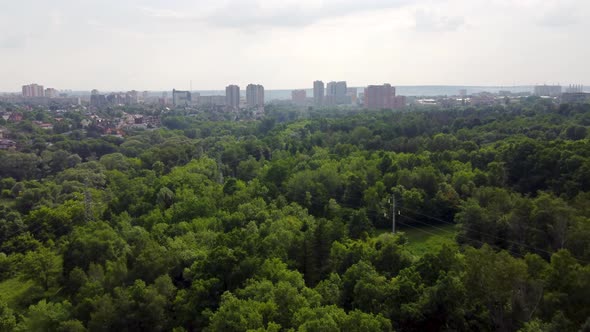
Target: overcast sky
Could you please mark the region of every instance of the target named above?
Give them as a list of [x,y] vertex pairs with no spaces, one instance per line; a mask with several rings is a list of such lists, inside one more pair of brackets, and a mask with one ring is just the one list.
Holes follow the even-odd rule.
[[347,80],[350,87],[388,82],[397,85],[522,85],[541,83],[590,84],[590,0],[214,0],[0,0],[0,91],[19,91],[21,85],[34,82],[59,89],[88,90],[94,88],[105,90],[150,90],[187,89],[191,79],[194,90],[222,89],[228,84],[261,83],[268,89],[310,88],[313,80]]

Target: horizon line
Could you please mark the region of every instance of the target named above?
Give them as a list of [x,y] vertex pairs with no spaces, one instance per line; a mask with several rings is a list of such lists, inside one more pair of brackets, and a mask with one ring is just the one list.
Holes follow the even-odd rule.
[[[559,83],[553,84],[541,83],[543,84],[527,84],[505,85],[471,85],[449,84],[431,84],[391,85],[394,87],[446,87],[469,88],[505,88],[528,87],[532,87],[541,85],[559,85],[566,88],[570,86],[569,84],[564,85]],[[146,91],[149,92],[162,92],[175,90],[186,91],[223,91],[225,87],[213,89],[209,88],[199,89],[184,89],[182,88],[178,89],[174,88],[162,89],[101,89],[94,88],[90,89],[68,89],[54,88],[59,91],[84,92],[90,92],[95,89],[102,92],[125,92],[134,90],[140,92]],[[264,88],[268,91],[283,91],[306,90],[313,90],[313,86],[309,87],[301,88]],[[13,91],[0,91],[0,93],[20,93],[23,91],[17,90]],[[360,85],[358,86],[351,86],[348,88],[365,88],[369,85]],[[584,87],[590,87],[590,85],[576,83],[571,85],[580,85]],[[51,88],[51,86],[42,85],[47,88]],[[371,85],[381,85],[379,84],[368,84]],[[241,85],[239,90],[242,90]]]

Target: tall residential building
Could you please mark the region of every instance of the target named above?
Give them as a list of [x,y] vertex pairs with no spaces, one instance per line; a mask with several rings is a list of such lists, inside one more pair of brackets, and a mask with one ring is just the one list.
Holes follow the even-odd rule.
[[357,103],[358,92],[357,88],[347,88],[347,95],[349,99],[350,97],[350,103],[355,104]]
[[91,106],[95,108],[99,108],[99,109],[107,106],[108,102],[105,95],[99,93],[99,91],[95,89],[91,90],[90,105]]
[[190,91],[182,91],[173,89],[172,100],[173,98],[173,104],[175,107],[182,106],[189,106],[191,103],[191,95]]
[[369,85],[365,90],[364,96],[365,100],[365,108],[370,109],[392,109],[396,108],[395,87],[393,87],[389,84],[385,84],[381,85]]
[[261,85],[249,84],[246,89],[246,103],[248,107],[263,107],[264,105],[264,87]]
[[559,85],[538,85],[534,87],[534,95],[538,96],[542,96],[557,97],[561,95],[562,91],[562,87]]
[[350,99],[347,95],[347,85],[346,81],[342,81],[336,82],[332,81],[327,84],[326,98],[328,104],[349,104],[351,103]]
[[138,104],[139,102],[139,92],[135,90],[134,90],[127,92],[125,96],[125,104],[127,105],[131,105]]
[[59,95],[58,91],[56,89],[52,88],[47,88],[44,93],[45,97],[52,98],[57,98]]
[[306,90],[293,90],[291,94],[292,96],[292,101],[294,104],[301,105],[305,104],[306,102],[307,97]]
[[163,92],[161,98],[159,98],[159,104],[163,105],[167,105],[168,103],[168,96],[167,92]]
[[240,90],[239,86],[235,85],[230,85],[226,87],[226,106],[232,109],[237,110],[239,109],[240,101]]
[[34,84],[26,85],[22,86],[22,93],[23,97],[44,97],[44,86],[40,85],[33,83]]
[[315,105],[320,106],[318,105],[323,105],[324,101],[325,90],[324,86],[324,82],[317,80],[319,81],[314,81],[313,85],[314,103]]

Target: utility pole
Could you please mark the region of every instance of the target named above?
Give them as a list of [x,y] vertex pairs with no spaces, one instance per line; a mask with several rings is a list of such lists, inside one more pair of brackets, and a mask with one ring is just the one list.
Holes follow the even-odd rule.
[[395,196],[393,193],[390,201],[392,205],[392,233],[395,234],[395,225],[396,219],[395,221],[396,215],[396,205]]

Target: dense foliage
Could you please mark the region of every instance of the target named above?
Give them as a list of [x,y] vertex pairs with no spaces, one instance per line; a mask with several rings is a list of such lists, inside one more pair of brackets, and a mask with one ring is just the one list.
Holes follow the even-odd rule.
[[[301,112],[270,109],[263,120],[246,122],[212,121],[207,117],[170,113],[161,121],[168,129],[139,131],[122,138],[85,134],[79,130],[61,134],[41,132],[22,123],[14,127],[23,145],[19,152],[0,152],[0,286],[17,281],[25,290],[18,294],[0,294],[0,331],[431,331],[588,331],[590,327],[590,152],[587,129],[590,124],[590,105],[556,105],[532,98],[517,105],[477,109],[352,112]],[[409,251],[404,229],[438,233],[448,224],[457,225],[456,242],[417,256]],[[399,234],[390,234],[391,196],[395,197]]]

